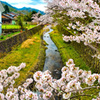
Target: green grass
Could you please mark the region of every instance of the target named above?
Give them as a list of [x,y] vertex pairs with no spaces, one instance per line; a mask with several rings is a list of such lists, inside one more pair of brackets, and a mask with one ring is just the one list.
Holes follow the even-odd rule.
[[6,39],[15,35],[21,32],[19,31],[17,32],[11,33],[6,35],[0,36],[0,40],[6,40]]
[[6,69],[10,66],[12,65],[15,66],[19,66],[22,62],[26,63],[26,67],[20,71],[20,77],[17,79],[16,80],[15,87],[21,84],[21,82],[25,81],[26,77],[28,77],[30,70],[34,68],[34,65],[38,62],[39,58],[38,60],[39,53],[41,48],[40,47],[41,43],[40,45],[41,38],[40,40],[40,35],[36,34],[31,38],[34,38],[35,36],[36,40],[35,40],[33,45],[29,45],[31,46],[28,48],[21,48],[21,45],[20,45],[13,50],[4,57],[0,59],[0,70],[5,69]]
[[80,67],[82,69],[89,70],[89,68],[80,56],[73,47],[70,43],[66,43],[63,41],[62,34],[61,34],[57,32],[53,32],[50,34],[53,40],[57,46],[61,55],[63,63],[65,64],[66,61],[68,61],[68,59],[72,58],[74,61],[77,67]]
[[37,25],[29,25],[25,27],[28,29],[30,29],[36,26]]
[[[2,27],[2,29],[20,29],[20,26],[18,25],[13,25],[3,24]],[[28,25],[30,24],[24,26],[28,29],[35,27],[37,25]]]

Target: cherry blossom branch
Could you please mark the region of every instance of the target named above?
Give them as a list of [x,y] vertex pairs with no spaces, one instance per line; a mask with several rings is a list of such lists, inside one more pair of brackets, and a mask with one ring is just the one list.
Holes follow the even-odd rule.
[[68,99],[68,100],[71,99],[76,98],[82,96],[90,96],[90,97],[92,96],[88,94],[85,94],[81,95],[73,96],[69,98]]
[[73,92],[77,92],[80,91],[87,90],[95,88],[98,88],[99,90],[100,86],[90,86],[92,87],[87,87],[77,90],[72,90],[65,93]]

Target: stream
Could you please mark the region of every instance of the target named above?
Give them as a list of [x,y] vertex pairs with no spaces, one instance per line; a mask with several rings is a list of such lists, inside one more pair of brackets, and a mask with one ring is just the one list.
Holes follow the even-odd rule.
[[58,51],[58,49],[54,43],[51,39],[49,33],[50,33],[54,30],[53,29],[49,29],[51,30],[47,32],[43,35],[43,39],[48,45],[45,46],[49,49],[46,50],[46,57],[43,71],[48,70],[51,72],[52,77],[57,79],[60,78],[61,74],[61,69],[63,65],[62,66],[62,62],[60,54]]
[[[48,32],[44,33],[43,38],[43,40],[49,45],[46,45],[47,49],[46,50],[46,57],[44,65],[43,71],[49,70],[50,71],[53,78],[58,79],[61,77],[61,69],[63,66],[61,57],[59,51],[58,53],[58,49],[54,43],[51,39],[49,33],[50,33],[54,30],[50,28],[49,27],[50,30]],[[55,97],[55,100],[59,100],[58,97]],[[53,100],[52,97],[48,100]],[[40,100],[44,100],[41,98],[37,99]],[[41,93],[37,91],[39,95]]]

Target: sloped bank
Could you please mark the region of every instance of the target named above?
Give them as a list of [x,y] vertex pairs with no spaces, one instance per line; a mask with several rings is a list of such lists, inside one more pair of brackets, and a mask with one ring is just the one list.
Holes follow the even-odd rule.
[[[46,46],[45,48],[45,43],[42,38],[42,36],[43,30],[40,31],[32,36],[30,37],[32,38],[28,39],[21,44],[21,45],[18,46],[4,57],[0,58],[0,70],[5,69],[6,69],[10,66],[12,65],[13,66],[19,66],[22,62],[26,63],[26,67],[22,70],[18,73],[20,73],[20,77],[17,79],[15,81],[14,87],[18,87],[20,85],[25,82],[25,81],[28,77],[32,77],[32,76],[34,73],[35,72],[38,70],[43,70],[44,63],[45,59],[45,52]],[[33,41],[34,42],[26,47],[26,43],[23,47],[23,45],[25,42],[29,43],[29,41],[27,41],[27,40],[31,40],[32,39]]]
[[38,32],[44,27],[42,26],[37,26],[33,28],[26,31],[20,33],[12,37],[7,39],[7,40],[0,41],[0,57],[4,56],[5,55],[9,52],[14,48],[20,44],[27,39],[31,37],[29,36],[31,36],[37,32]]
[[[41,39],[41,43],[40,50],[38,57],[34,65],[35,66],[31,68],[31,69],[27,74],[29,75],[25,78],[27,79],[28,78],[33,78],[33,74],[37,71],[42,71],[44,66],[45,58],[46,54],[45,53],[46,47],[45,46],[46,44],[43,39]],[[36,89],[35,86],[35,81],[32,81],[34,82],[30,84],[28,88],[31,90],[35,90]],[[23,84],[25,81],[24,79],[19,85]],[[42,36],[41,35],[41,37],[42,37]],[[18,86],[18,85],[17,84],[17,86]]]
[[[44,46],[46,46],[46,43],[43,39],[43,34],[44,30],[41,30],[40,33],[37,34],[40,34],[40,46],[39,53],[37,57],[37,58],[34,63],[31,67],[31,70],[28,71],[26,75],[25,79],[20,81],[20,79],[19,79],[15,81],[18,82],[17,85],[14,86],[16,87],[23,84],[27,78],[33,78],[33,74],[37,71],[42,71],[44,66],[45,59],[46,55],[45,50],[48,49]],[[33,81],[34,82],[30,84],[28,88],[31,90],[35,90],[35,82]],[[20,82],[17,81],[19,80]],[[30,57],[30,59],[31,59],[31,58]]]
[[74,60],[77,67],[80,67],[81,69],[88,70],[90,69],[84,61],[80,56],[78,53],[70,43],[65,43],[62,38],[62,34],[60,34],[55,28],[54,31],[50,33],[50,35],[53,41],[56,45],[57,46],[59,51],[64,65],[65,65],[65,62],[69,60],[67,59],[71,59],[70,58]]
[[[99,59],[95,57],[94,59],[93,57],[91,56],[95,54],[99,51],[100,53],[100,50],[95,48],[94,46],[90,45],[85,46],[83,42],[79,43],[75,42],[69,42],[70,45],[76,50],[79,55],[90,68],[92,71],[93,72],[100,73],[100,60]],[[70,35],[74,35],[73,32],[69,31],[66,29],[65,29],[62,27],[58,25],[56,28],[59,32],[61,34]],[[67,42],[66,44],[68,44]]]
[[[45,60],[46,56],[46,52],[45,52],[47,48],[46,46],[47,44],[43,39],[43,33],[49,31],[47,28],[47,30],[43,30],[43,29],[37,34],[40,34],[40,41],[41,39],[40,46],[39,53],[37,58],[34,64],[33,63],[33,67],[31,67],[31,70],[27,72],[26,78],[25,79],[20,81],[20,79],[16,80],[17,83],[18,81],[17,85],[14,86],[16,87],[23,84],[27,78],[33,78],[33,74],[37,71],[42,71],[44,67]],[[35,81],[34,81],[29,85],[28,89],[33,90],[35,91],[36,87],[35,89]],[[19,81],[21,82],[18,82]]]
[[80,55],[81,58],[82,56],[82,58],[90,68],[92,71],[93,72],[100,73],[100,60],[97,58],[93,58],[92,55],[95,55],[97,51],[93,48],[87,45],[86,47],[83,42],[79,43],[76,42],[72,42],[71,44]]

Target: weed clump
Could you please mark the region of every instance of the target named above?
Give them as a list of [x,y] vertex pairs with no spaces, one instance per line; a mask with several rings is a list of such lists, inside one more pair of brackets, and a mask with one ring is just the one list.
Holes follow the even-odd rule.
[[35,40],[33,39],[28,39],[22,43],[21,48],[29,48],[31,46],[29,45],[33,45]]

